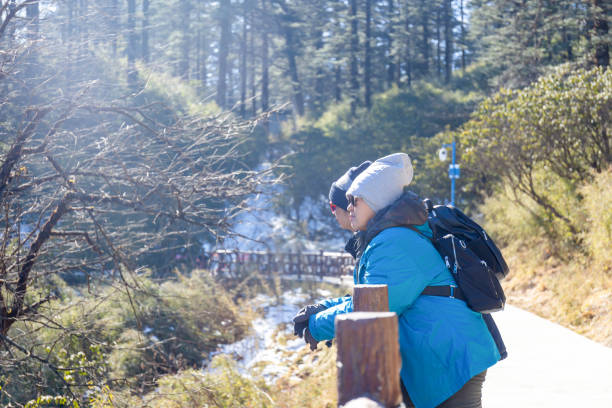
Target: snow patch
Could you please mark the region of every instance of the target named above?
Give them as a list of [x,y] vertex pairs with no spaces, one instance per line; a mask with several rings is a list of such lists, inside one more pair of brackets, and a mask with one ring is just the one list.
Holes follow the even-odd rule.
[[[248,207],[253,209],[239,215],[234,224],[234,231],[238,234],[223,241],[223,247],[227,249],[237,249],[245,251],[256,250],[317,252],[321,250],[343,251],[346,240],[350,235],[335,225],[326,200],[322,197],[318,200],[307,197],[299,208],[299,222],[279,213],[278,209],[274,207],[273,197],[283,194],[284,189],[283,185],[273,185],[267,187],[263,194],[254,195],[247,200]],[[314,240],[306,235],[305,231],[323,231],[331,238]],[[261,166],[260,170],[263,170],[265,166]]]
[[277,334],[292,335],[293,327],[292,318],[310,297],[300,288],[291,291],[285,292],[281,298],[281,304],[273,304],[274,298],[259,294],[255,299],[256,304],[264,309],[264,316],[256,319],[252,322],[253,334],[235,343],[227,345],[220,345],[220,350],[212,355],[225,354],[230,356],[236,361],[241,374],[249,376],[251,370],[258,366],[263,365],[261,374],[267,382],[271,383],[288,372],[288,365],[293,364],[291,356],[306,344],[302,338],[289,339],[284,345],[277,342]]

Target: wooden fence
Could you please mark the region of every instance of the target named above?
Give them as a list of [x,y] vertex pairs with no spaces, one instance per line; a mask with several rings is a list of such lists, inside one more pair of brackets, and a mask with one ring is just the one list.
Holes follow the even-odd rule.
[[401,406],[402,398],[399,376],[401,365],[398,336],[398,319],[396,314],[388,311],[388,285],[355,285],[353,291],[354,312],[337,316],[335,321],[337,344],[338,390],[338,406],[345,408],[392,408]]
[[[399,351],[397,315],[388,311],[388,285],[354,285],[353,292],[354,313],[337,316],[335,324],[338,348],[337,364],[338,368],[338,406],[346,408],[384,408],[399,407],[402,400],[399,381],[401,362]],[[297,252],[276,253],[261,251],[242,251],[221,249],[208,254],[206,267],[215,273],[230,277],[237,277],[254,272],[270,275],[294,275],[299,279],[308,275],[320,278],[327,277],[339,277],[351,272],[355,262],[349,254],[323,251],[317,253]]]
[[295,275],[299,279],[308,275],[320,278],[327,277],[338,277],[351,273],[354,266],[354,260],[348,253],[324,251],[316,252],[277,252],[255,251],[244,251],[220,249],[208,254],[208,268],[214,273],[230,277],[240,277],[255,271],[265,275],[273,275],[277,274],[288,275]]

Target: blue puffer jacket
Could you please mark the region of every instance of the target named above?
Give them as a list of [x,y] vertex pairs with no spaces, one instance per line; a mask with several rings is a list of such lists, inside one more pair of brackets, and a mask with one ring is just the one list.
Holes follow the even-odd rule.
[[[481,314],[473,311],[460,299],[432,296],[419,296],[426,286],[455,284],[450,272],[431,242],[413,230],[403,227],[390,227],[379,233],[368,244],[354,273],[354,284],[387,284],[389,292],[389,310],[397,313],[399,322],[399,340],[402,359],[401,378],[416,408],[435,407],[459,390],[468,380],[496,363],[500,358],[500,354]],[[309,318],[309,329],[314,338],[320,341],[334,338],[334,319],[337,314],[350,312],[354,309],[351,297],[328,300],[329,308]],[[422,234],[432,236],[428,226],[425,224],[417,227]]]

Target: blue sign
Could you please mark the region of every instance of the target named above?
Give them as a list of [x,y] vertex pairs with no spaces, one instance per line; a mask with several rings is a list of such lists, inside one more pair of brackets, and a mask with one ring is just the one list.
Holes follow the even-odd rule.
[[448,174],[450,179],[458,179],[460,176],[460,168],[458,164],[450,164],[448,170]]

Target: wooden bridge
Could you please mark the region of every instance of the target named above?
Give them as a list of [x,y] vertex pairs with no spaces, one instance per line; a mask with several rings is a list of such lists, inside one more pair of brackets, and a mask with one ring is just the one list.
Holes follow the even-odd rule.
[[317,277],[321,279],[325,277],[339,277],[347,274],[351,274],[354,266],[354,260],[349,254],[342,252],[323,251],[315,252],[280,252],[258,251],[244,251],[225,249],[217,249],[208,254],[208,267],[213,273],[231,277],[239,277],[255,271],[269,276],[274,275],[295,275],[299,279],[307,275]]

